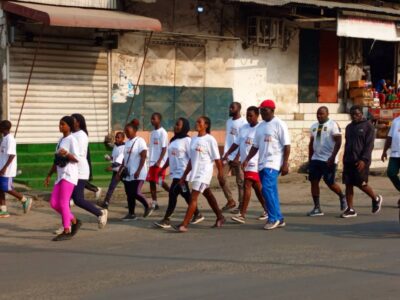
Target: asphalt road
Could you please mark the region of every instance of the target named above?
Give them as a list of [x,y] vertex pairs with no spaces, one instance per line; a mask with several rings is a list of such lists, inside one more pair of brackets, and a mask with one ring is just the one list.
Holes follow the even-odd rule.
[[[111,207],[109,224],[102,230],[97,229],[96,219],[77,208],[72,209],[85,224],[74,240],[62,242],[51,242],[52,232],[60,223],[58,216],[48,207],[48,203],[38,201],[29,215],[23,216],[16,202],[10,202],[9,209],[13,214],[9,219],[0,219],[0,299],[230,299],[400,299],[400,228],[396,203],[398,197],[387,178],[371,178],[372,186],[385,196],[384,207],[379,215],[370,214],[370,200],[358,193],[355,200],[358,217],[353,219],[340,219],[337,198],[324,188],[320,197],[326,216],[315,218],[306,217],[305,213],[311,208],[308,183],[295,180],[280,185],[282,206],[287,223],[287,228],[267,232],[262,229],[263,223],[254,218],[261,213],[256,200],[252,201],[246,225],[238,225],[228,222],[222,229],[210,229],[214,218],[204,199],[200,200],[202,210],[207,218],[204,222],[191,227],[189,233],[179,234],[169,230],[153,229],[152,222],[159,219],[162,213],[158,212],[148,219],[127,223],[119,221],[126,211],[121,198]],[[185,209],[183,199],[174,216],[177,223],[182,218]],[[222,193],[216,192],[219,203],[224,204]],[[166,198],[161,198],[162,210],[166,208]]]

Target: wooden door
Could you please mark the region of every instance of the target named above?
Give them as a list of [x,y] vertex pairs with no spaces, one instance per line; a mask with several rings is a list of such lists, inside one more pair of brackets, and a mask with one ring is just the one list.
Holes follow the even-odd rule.
[[338,37],[336,36],[336,32],[324,31],[320,31],[319,48],[320,48],[319,55],[319,72],[318,103],[337,103],[338,99],[338,63],[339,59],[338,48]]

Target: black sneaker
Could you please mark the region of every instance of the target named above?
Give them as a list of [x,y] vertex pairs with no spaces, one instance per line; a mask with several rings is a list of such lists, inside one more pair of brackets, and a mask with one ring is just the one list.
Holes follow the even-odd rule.
[[340,209],[341,211],[345,211],[348,207],[347,205],[347,201],[345,196],[344,196],[340,198]]
[[165,229],[171,228],[171,224],[170,220],[166,219],[164,219],[158,222],[154,222],[154,225],[157,227]]
[[190,220],[190,224],[197,224],[201,222],[205,219],[204,216],[203,217],[200,213],[198,214],[193,216],[191,222]]
[[313,217],[320,216],[324,216],[324,214],[322,210],[318,207],[314,207],[311,211],[307,213],[307,216]]
[[380,195],[378,195],[375,201],[372,201],[372,213],[374,214],[378,213],[381,209],[382,204],[383,200],[383,197]]
[[348,208],[339,216],[342,218],[346,218],[357,217],[357,214],[355,210],[353,209]]
[[121,219],[121,220],[126,222],[127,221],[132,221],[137,220],[137,218],[135,214],[129,214],[129,212],[126,216]]
[[143,217],[145,218],[151,216],[151,215],[155,209],[152,208],[152,207],[149,207],[145,208],[145,209]]
[[64,232],[60,234],[53,238],[52,241],[61,241],[68,240],[72,239],[72,234],[70,233],[66,233]]
[[74,236],[78,231],[82,225],[82,223],[78,218],[76,224],[72,224],[71,227],[71,236]]

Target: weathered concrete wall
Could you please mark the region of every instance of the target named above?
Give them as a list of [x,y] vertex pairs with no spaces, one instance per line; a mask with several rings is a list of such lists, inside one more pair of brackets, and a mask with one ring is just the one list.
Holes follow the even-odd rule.
[[7,115],[7,105],[6,101],[7,97],[7,44],[7,33],[6,18],[3,10],[0,9],[0,68],[1,72],[0,77],[0,85],[1,89],[0,96],[0,118],[5,119]]

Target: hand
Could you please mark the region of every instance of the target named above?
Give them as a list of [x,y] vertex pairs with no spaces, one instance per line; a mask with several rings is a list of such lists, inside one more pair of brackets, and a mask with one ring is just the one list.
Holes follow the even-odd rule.
[[239,166],[240,165],[240,161],[239,157],[236,157],[232,162],[233,164]]
[[223,174],[218,174],[217,178],[218,178],[219,183],[221,187],[225,185],[225,176],[224,178]]
[[224,162],[228,160],[228,159],[227,155],[224,155],[221,159],[222,162]]
[[387,160],[387,152],[383,152],[381,158],[382,162],[386,162],[384,161]]
[[242,169],[243,171],[247,168],[248,162],[248,160],[246,160],[242,163],[241,167],[242,165]]
[[108,166],[105,170],[110,172],[111,171],[113,170],[112,166]]
[[358,171],[361,172],[364,170],[366,165],[364,161],[361,160],[357,162],[356,165]]
[[6,169],[2,168],[0,171],[0,176],[4,176]]
[[328,167],[332,167],[334,165],[335,159],[334,157],[330,157],[327,162]]
[[66,156],[68,153],[68,151],[62,148],[58,151],[58,155],[59,154],[62,156]]
[[183,177],[179,179],[178,185],[182,186],[185,182],[185,177]]
[[46,187],[48,187],[50,183],[50,178],[51,180],[50,176],[48,176],[45,178],[44,185]]
[[287,162],[284,162],[282,166],[280,171],[282,176],[286,176],[289,172],[289,166]]
[[137,179],[139,177],[140,173],[141,172],[137,171],[134,173],[134,179]]

